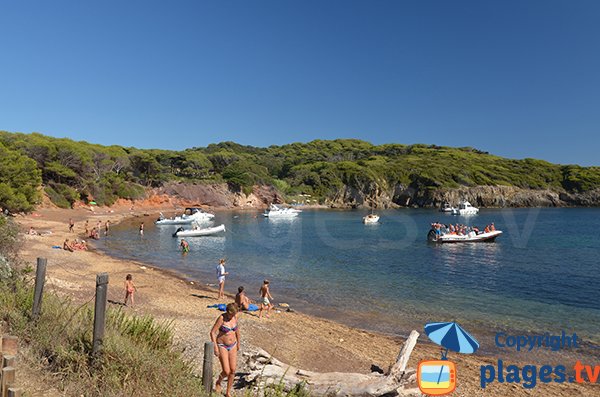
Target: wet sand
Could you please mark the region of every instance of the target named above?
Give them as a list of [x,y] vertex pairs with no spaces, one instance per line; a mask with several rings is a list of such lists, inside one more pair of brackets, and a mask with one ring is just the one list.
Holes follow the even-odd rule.
[[[108,297],[115,307],[124,299],[123,282],[126,274],[131,273],[138,290],[135,297],[137,305],[124,309],[139,314],[150,314],[161,320],[173,321],[176,343],[186,356],[194,359],[197,371],[201,367],[203,342],[209,340],[209,331],[219,313],[216,309],[206,308],[210,304],[230,302],[233,296],[218,302],[216,291],[205,286],[215,280],[200,280],[190,281],[170,272],[153,268],[146,264],[112,258],[100,252],[88,251],[69,252],[50,248],[55,245],[61,246],[65,238],[82,238],[85,219],[89,220],[90,230],[99,221],[103,223],[108,219],[114,224],[133,216],[146,223],[153,222],[158,211],[173,212],[173,206],[136,207],[132,210],[126,205],[110,208],[98,208],[93,212],[85,208],[66,210],[49,207],[40,209],[29,215],[16,217],[24,233],[32,226],[39,232],[49,231],[53,234],[42,236],[24,236],[23,258],[33,263],[37,257],[46,257],[48,261],[46,290],[70,297],[76,302],[93,301],[96,274],[107,271],[110,277]],[[349,372],[370,373],[372,364],[386,370],[394,363],[402,344],[403,339],[348,327],[335,322],[299,313],[273,312],[270,319],[260,319],[254,314],[243,314],[240,319],[242,334],[242,352],[260,347],[282,361],[307,370],[326,372]],[[600,386],[572,384],[539,384],[536,388],[528,390],[517,384],[490,384],[484,391],[480,386],[480,365],[496,363],[497,358],[478,354],[466,355],[450,354],[450,359],[458,365],[458,385],[454,396],[513,396],[528,395],[551,396],[583,396],[600,395]],[[439,359],[439,347],[425,342],[421,338],[409,361],[409,367],[415,368],[421,359]],[[75,220],[75,233],[68,233],[68,218]],[[43,390],[51,387],[46,384],[35,387],[42,396]],[[547,364],[533,361],[521,364]],[[401,316],[401,313],[391,313],[390,317]],[[569,360],[565,365],[573,364]]]

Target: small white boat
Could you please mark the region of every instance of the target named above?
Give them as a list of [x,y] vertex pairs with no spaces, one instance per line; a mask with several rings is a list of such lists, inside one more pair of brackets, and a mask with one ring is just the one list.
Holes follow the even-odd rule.
[[179,230],[174,233],[174,237],[194,237],[207,236],[227,231],[226,230],[225,226],[226,225],[222,224],[216,227],[202,228],[197,228],[189,230]]
[[436,243],[450,243],[473,242],[494,242],[496,238],[502,234],[503,232],[499,230],[490,231],[486,233],[480,233],[478,234],[472,231],[464,235],[460,235],[447,233],[447,234],[436,235],[435,230],[431,229],[428,234],[428,241]]
[[297,209],[291,208],[283,208],[278,206],[274,204],[271,204],[268,210],[263,213],[263,217],[276,218],[286,218],[295,217],[299,215],[302,211]]
[[475,207],[472,206],[467,200],[461,202],[457,208],[453,208],[451,212],[453,216],[454,215],[474,215],[478,213],[479,209]]
[[181,216],[177,216],[173,218],[164,218],[161,212],[161,217],[154,223],[157,225],[190,225],[195,222],[197,223],[208,222],[214,218],[214,214],[206,212],[199,208],[192,207],[190,208],[186,208],[185,212]]
[[362,218],[364,224],[374,224],[378,223],[379,219],[380,219],[379,215],[372,213],[367,215]]
[[455,208],[451,206],[448,202],[444,202],[440,208],[439,212],[449,213],[454,212],[452,211],[456,209]]

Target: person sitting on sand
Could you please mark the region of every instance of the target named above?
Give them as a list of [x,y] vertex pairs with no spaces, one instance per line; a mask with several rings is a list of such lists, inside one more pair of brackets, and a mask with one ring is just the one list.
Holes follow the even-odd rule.
[[250,300],[246,295],[244,291],[244,287],[240,286],[238,289],[238,293],[236,294],[235,301],[238,307],[238,310],[242,311],[243,310],[249,310]]
[[222,371],[218,377],[214,390],[219,395],[222,389],[221,382],[227,377],[227,387],[225,396],[230,397],[237,365],[237,354],[240,349],[241,337],[238,324],[237,307],[236,303],[229,303],[226,307],[226,313],[220,314],[210,332],[210,336],[211,340],[214,344],[214,353],[219,359],[222,367]]
[[269,300],[274,300],[270,293],[269,286],[270,283],[269,280],[264,280],[263,284],[260,289],[261,304],[260,305],[259,318],[263,317],[262,316],[262,312],[266,309],[266,317],[269,318],[269,312],[273,306]]
[[138,290],[137,289],[134,284],[132,279],[132,275],[127,273],[126,278],[124,285],[125,287],[125,296],[124,305],[127,306],[128,299],[130,296],[131,300],[131,305],[133,308],[134,304],[134,292]]
[[70,252],[74,252],[74,251],[73,247],[68,238],[64,241],[63,245],[63,249]]
[[38,235],[38,232],[31,226],[27,234],[32,235]]

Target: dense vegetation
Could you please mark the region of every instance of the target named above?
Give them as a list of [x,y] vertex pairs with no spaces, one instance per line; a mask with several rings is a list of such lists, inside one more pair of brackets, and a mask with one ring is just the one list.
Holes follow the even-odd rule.
[[285,195],[310,194],[319,199],[331,197],[343,186],[349,186],[370,195],[379,189],[388,189],[400,184],[420,189],[454,188],[462,186],[501,185],[572,192],[583,192],[600,187],[600,167],[582,167],[574,165],[558,165],[535,159],[513,160],[496,156],[470,148],[453,148],[419,144],[415,145],[387,144],[378,146],[359,140],[317,141],[259,148],[228,142],[180,151],[158,150],[145,150],[115,146],[106,146],[49,137],[38,134],[19,134],[0,132],[0,206],[15,211],[29,211],[39,198],[38,186],[43,185],[45,191],[56,205],[66,207],[78,200],[94,200],[99,204],[110,204],[119,198],[138,198],[144,195],[145,187],[157,187],[168,181],[176,181],[200,183],[226,182],[247,192],[256,184],[272,184]]

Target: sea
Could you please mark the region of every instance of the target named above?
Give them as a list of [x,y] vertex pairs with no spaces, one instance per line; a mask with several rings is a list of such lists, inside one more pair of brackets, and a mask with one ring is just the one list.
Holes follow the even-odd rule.
[[[244,286],[250,297],[256,299],[263,279],[269,279],[275,303],[287,303],[295,310],[337,321],[353,327],[404,337],[413,329],[422,331],[425,323],[455,321],[474,336],[484,341],[482,348],[494,351],[494,335],[504,331],[507,335],[575,334],[593,350],[600,344],[600,208],[526,208],[522,209],[482,209],[477,216],[455,216],[428,209],[399,209],[378,211],[380,224],[364,225],[361,219],[368,211],[354,210],[305,210],[295,219],[270,219],[255,211],[216,211],[213,225],[226,225],[226,232],[218,236],[188,238],[190,253],[182,254],[178,239],[171,236],[177,226],[155,226],[151,217],[139,218],[113,226],[110,235],[98,241],[97,248],[113,256],[142,262],[178,273],[181,277],[199,284],[212,286],[216,285],[216,266],[220,258],[225,258],[227,271],[226,292],[235,293],[240,285]],[[429,243],[426,238],[432,222],[463,224],[483,228],[492,222],[504,233],[493,243],[441,244]],[[138,226],[142,220],[145,224],[144,236],[139,235]]]

